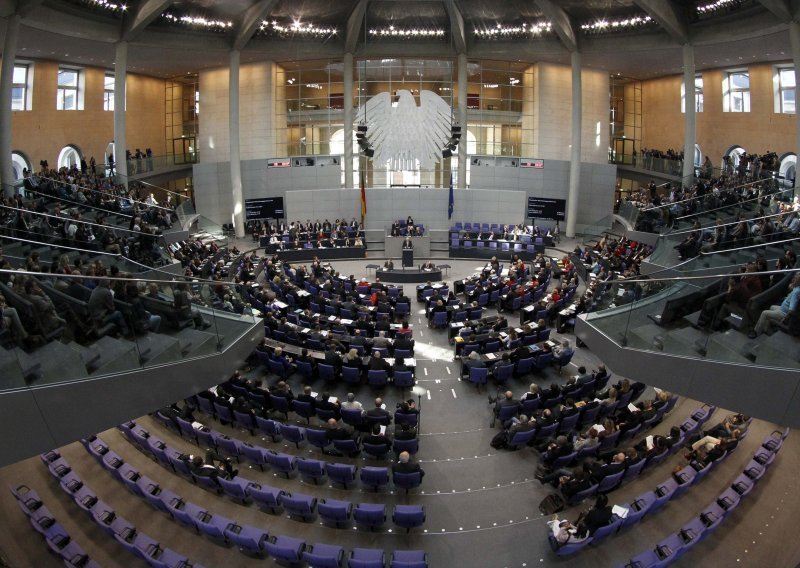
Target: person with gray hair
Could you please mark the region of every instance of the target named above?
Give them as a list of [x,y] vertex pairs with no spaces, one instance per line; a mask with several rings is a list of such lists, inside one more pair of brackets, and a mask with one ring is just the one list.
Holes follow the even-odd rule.
[[341,403],[341,408],[351,410],[360,410],[362,414],[366,414],[362,404],[358,401],[355,400],[355,394],[351,392],[346,394],[346,400]]
[[423,477],[425,473],[418,463],[414,463],[410,461],[410,454],[406,451],[402,451],[398,457],[398,462],[392,465],[392,470],[393,474],[398,473],[413,473],[420,472]]

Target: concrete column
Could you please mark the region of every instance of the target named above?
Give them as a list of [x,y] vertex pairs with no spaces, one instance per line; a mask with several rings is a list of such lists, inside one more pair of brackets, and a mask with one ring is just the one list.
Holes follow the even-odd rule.
[[353,105],[353,53],[344,53],[344,74],[343,78],[344,84],[344,152],[343,156],[344,164],[345,177],[344,188],[354,188],[353,147],[353,124],[354,120]]
[[114,161],[116,171],[127,187],[127,172],[126,150],[127,146],[126,135],[126,112],[125,108],[128,42],[121,41],[116,44],[115,55],[114,90]]
[[[800,23],[793,21],[789,23],[790,41],[795,72],[796,86],[800,75]],[[800,112],[796,107],[795,116],[796,132],[795,141],[796,155],[800,156]],[[799,176],[796,171],[795,178],[795,188],[798,188],[798,180]]]
[[571,148],[569,182],[566,217],[566,235],[571,238],[575,237],[575,232],[578,201],[580,197],[581,140],[582,126],[582,93],[581,70],[581,54],[576,51],[571,54],[572,83],[571,87],[572,99],[571,130]]
[[[458,147],[457,174],[458,180],[458,187],[463,188],[467,187],[466,173],[467,165],[467,59],[466,54],[462,53],[458,55],[458,109],[457,120],[460,124],[461,128],[461,138]],[[449,188],[449,172],[443,172],[447,185]]]
[[2,65],[0,69],[0,183],[2,183],[2,193],[9,197],[14,194],[11,185],[15,180],[13,172],[12,159],[12,114],[11,107],[13,80],[13,73],[19,28],[21,17],[17,14],[13,14],[6,19],[6,30],[3,51]]
[[695,151],[696,129],[695,74],[694,47],[688,43],[682,46],[684,77],[685,107],[684,128],[685,132],[684,141],[684,156],[682,176],[682,182],[684,186],[691,185],[694,174],[694,157]]
[[232,198],[232,215],[231,220],[234,226],[236,236],[241,239],[245,234],[244,220],[245,222],[241,174],[240,147],[239,79],[240,63],[240,51],[234,49],[230,52],[229,75],[229,129],[230,163]]

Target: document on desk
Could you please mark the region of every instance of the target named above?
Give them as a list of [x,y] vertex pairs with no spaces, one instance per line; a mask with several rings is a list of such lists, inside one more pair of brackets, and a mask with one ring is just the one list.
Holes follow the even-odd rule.
[[493,360],[497,358],[496,354],[494,353],[487,353],[485,354],[488,359]]

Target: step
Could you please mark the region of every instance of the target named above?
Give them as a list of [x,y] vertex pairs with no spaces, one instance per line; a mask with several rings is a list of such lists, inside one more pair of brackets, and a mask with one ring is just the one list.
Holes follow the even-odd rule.
[[690,327],[685,327],[671,330],[660,335],[664,353],[668,353],[696,357],[701,356],[703,347],[705,347],[708,335],[700,330]]
[[139,357],[136,349],[132,342],[121,340],[108,336],[104,336],[87,347],[90,351],[99,355],[99,359],[96,359],[89,369],[92,375],[97,375],[112,374],[139,368]]
[[89,375],[85,364],[79,353],[60,341],[52,341],[35,350],[35,356],[41,363],[41,374],[34,384],[53,383],[85,378]]
[[213,354],[216,352],[217,336],[211,333],[190,328],[186,328],[176,333],[173,337],[179,341],[182,357],[195,357]]
[[14,350],[9,350],[0,348],[0,389],[10,389],[26,387],[25,374]]

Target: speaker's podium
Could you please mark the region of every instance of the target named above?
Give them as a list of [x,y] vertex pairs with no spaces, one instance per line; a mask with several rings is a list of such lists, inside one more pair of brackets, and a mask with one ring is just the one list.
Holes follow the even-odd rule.
[[402,264],[403,268],[408,267],[414,267],[414,253],[413,248],[403,248],[402,251]]

